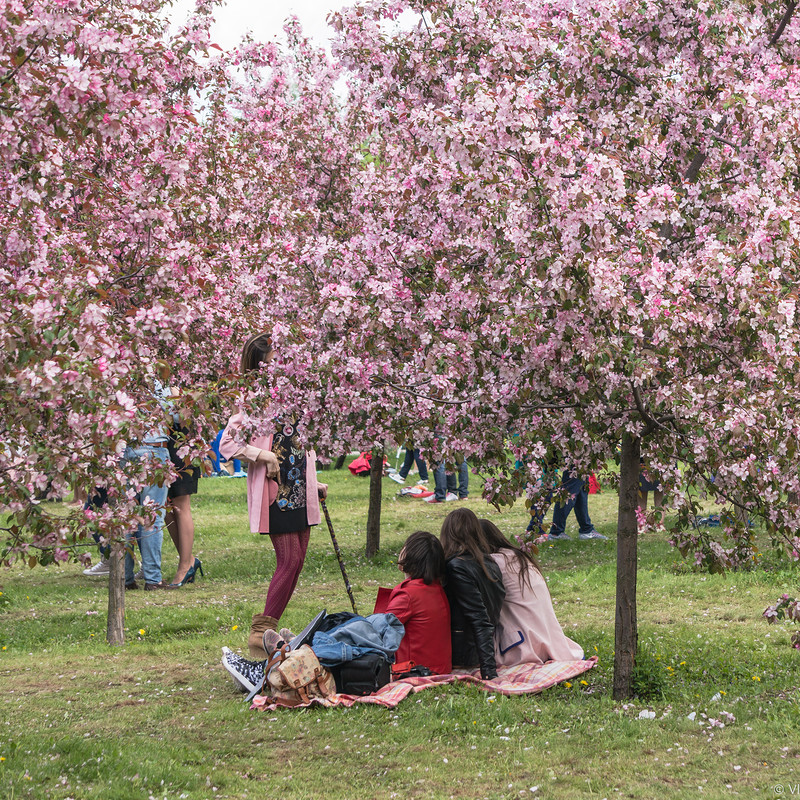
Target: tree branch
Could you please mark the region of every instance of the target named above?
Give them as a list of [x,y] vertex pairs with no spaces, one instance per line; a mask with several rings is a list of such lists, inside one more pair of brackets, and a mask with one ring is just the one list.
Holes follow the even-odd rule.
[[797,0],[789,0],[786,11],[778,27],[769,42],[769,46],[774,46],[782,35],[794,12],[797,6]]
[[629,74],[622,71],[616,68],[611,67],[609,70],[612,73],[637,86],[642,86],[641,82],[637,79]]
[[[683,179],[690,184],[696,181],[700,171],[707,157],[707,151],[704,150],[696,154],[691,163]],[[727,123],[727,115],[723,115],[717,126],[713,130],[712,135],[719,136]]]
[[425,395],[420,394],[410,389],[391,383],[380,378],[370,378],[371,383],[388,387],[400,392],[404,393],[442,405],[463,405],[467,403],[467,400],[444,400]]

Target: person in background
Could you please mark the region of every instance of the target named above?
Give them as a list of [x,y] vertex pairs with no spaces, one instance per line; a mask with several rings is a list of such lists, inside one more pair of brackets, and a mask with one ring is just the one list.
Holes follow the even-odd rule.
[[390,479],[399,484],[404,484],[413,464],[416,463],[418,471],[420,484],[427,484],[429,480],[427,466],[425,461],[421,456],[419,449],[415,449],[410,442],[406,444],[404,462],[399,471],[388,476]]
[[[247,478],[248,509],[251,532],[269,536],[276,553],[276,568],[268,587],[263,613],[258,613],[253,616],[248,644],[251,657],[261,659],[268,657],[263,647],[263,634],[266,629],[277,630],[278,623],[294,591],[304,564],[312,526],[320,524],[319,498],[327,496],[327,485],[317,482],[315,453],[303,449],[298,431],[299,420],[286,417],[273,420],[268,432],[243,442],[241,430],[249,425],[250,419],[246,412],[242,411],[231,417],[220,440],[220,453],[228,459],[239,458],[249,462]],[[262,365],[270,363],[275,356],[270,334],[260,333],[249,338],[243,346],[240,365],[243,379],[254,379]]]
[[608,538],[595,530],[589,515],[588,502],[589,488],[587,483],[583,478],[565,469],[562,473],[561,486],[568,497],[563,501],[557,501],[553,512],[553,519],[548,539],[552,541],[567,540],[572,539],[566,532],[566,523],[570,512],[574,509],[579,528],[579,540],[604,540]]

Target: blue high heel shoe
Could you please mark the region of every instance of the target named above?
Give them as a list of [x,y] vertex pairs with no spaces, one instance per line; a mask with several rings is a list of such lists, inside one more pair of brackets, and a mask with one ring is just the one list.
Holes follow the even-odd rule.
[[200,575],[205,576],[202,568],[202,564],[199,558],[195,558],[194,564],[186,573],[183,579],[177,583],[169,584],[173,587],[181,587],[188,583],[193,583],[197,572],[199,571]]

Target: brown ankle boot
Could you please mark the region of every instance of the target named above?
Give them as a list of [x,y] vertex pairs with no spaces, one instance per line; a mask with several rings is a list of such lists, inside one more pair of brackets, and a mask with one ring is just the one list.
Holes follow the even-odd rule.
[[251,630],[248,641],[249,651],[251,658],[258,660],[264,660],[269,657],[263,646],[263,634],[266,629],[277,630],[278,620],[270,616],[263,614],[254,614],[252,620]]

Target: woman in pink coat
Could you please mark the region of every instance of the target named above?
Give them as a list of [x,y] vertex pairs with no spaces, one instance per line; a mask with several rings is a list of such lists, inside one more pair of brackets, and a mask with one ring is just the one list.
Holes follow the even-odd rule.
[[[254,615],[248,643],[251,656],[260,660],[268,656],[263,648],[263,632],[268,629],[277,630],[279,620],[289,602],[302,570],[310,536],[310,526],[320,524],[319,498],[327,495],[327,485],[317,483],[314,451],[304,451],[297,429],[297,421],[286,418],[275,419],[273,432],[244,441],[243,433],[250,421],[243,411],[231,417],[219,443],[220,453],[228,459],[238,458],[249,462],[247,482],[248,509],[251,532],[269,535],[276,553],[276,569],[268,587],[264,611]],[[251,337],[244,345],[241,360],[242,375],[258,370],[261,364],[271,362],[275,355],[269,334],[263,333]]]
[[512,666],[523,663],[543,664],[548,661],[571,661],[583,659],[584,653],[580,646],[565,635],[555,615],[549,591],[537,564],[531,556],[510,543],[497,527],[490,520],[480,519],[489,549],[488,554],[500,568],[506,592],[495,633],[495,657],[497,666]]

